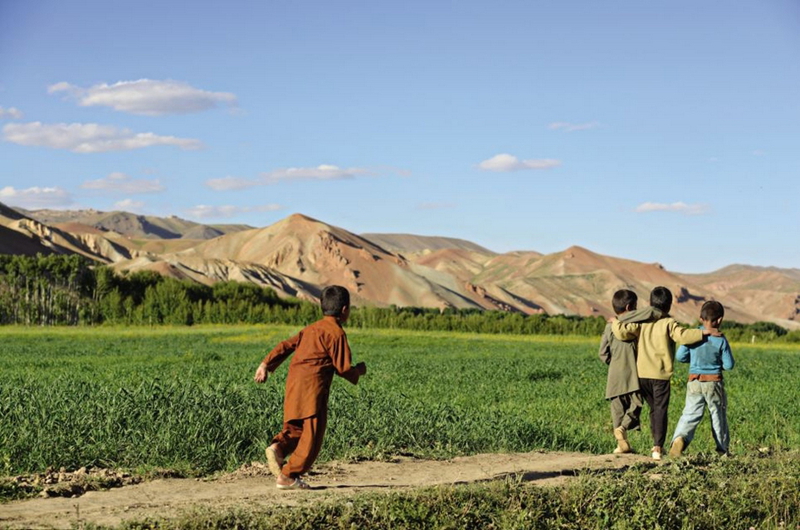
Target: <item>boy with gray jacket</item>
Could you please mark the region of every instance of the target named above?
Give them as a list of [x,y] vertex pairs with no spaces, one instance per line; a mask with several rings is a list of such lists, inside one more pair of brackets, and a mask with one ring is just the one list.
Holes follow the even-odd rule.
[[[636,362],[636,340],[624,341],[616,339],[612,332],[612,326],[609,322],[605,327],[600,344],[599,357],[608,367],[608,374],[605,397],[610,403],[613,431],[618,446],[612,451],[616,454],[632,452],[627,437],[627,431],[639,429],[642,404]],[[612,299],[613,310],[618,317],[628,312],[636,309],[638,299],[635,293],[626,289],[616,291]]]

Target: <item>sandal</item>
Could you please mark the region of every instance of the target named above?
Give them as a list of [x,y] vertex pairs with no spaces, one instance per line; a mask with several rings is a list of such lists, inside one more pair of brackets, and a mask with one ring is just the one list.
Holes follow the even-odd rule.
[[277,488],[283,490],[293,490],[297,489],[308,490],[312,487],[304,481],[299,477],[294,480],[293,483],[286,485],[281,484],[277,484]]
[[283,457],[279,456],[277,451],[272,446],[268,446],[265,451],[269,469],[272,474],[277,477],[280,476],[281,470],[285,462]]

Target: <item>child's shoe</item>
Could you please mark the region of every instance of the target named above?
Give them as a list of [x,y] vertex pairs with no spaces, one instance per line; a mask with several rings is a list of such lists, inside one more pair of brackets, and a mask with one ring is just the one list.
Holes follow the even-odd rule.
[[306,490],[311,489],[311,486],[299,477],[292,479],[281,474],[276,481],[276,485],[278,489],[285,490],[294,490],[299,489]]
[[630,445],[627,439],[627,432],[625,428],[621,426],[614,429],[614,436],[617,441],[618,446],[614,451],[615,454],[626,453],[630,453],[631,449]]
[[673,441],[668,455],[672,458],[677,458],[681,457],[686,446],[684,438],[678,435]]
[[274,476],[279,477],[281,474],[281,469],[285,462],[284,458],[277,444],[271,444],[265,451],[269,470]]
[[662,459],[662,448],[659,446],[653,446],[651,456],[653,460],[657,460],[658,461]]

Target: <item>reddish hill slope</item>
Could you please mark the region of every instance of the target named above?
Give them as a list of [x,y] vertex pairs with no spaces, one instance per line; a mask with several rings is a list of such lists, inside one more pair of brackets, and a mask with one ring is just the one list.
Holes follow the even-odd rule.
[[762,320],[779,319],[800,322],[800,269],[783,269],[771,267],[759,267],[743,265],[732,265],[711,273],[690,275],[685,274],[681,276],[717,294],[721,300],[733,300],[746,307],[752,313],[760,316]]
[[[726,305],[728,319],[743,322],[770,320],[786,327],[800,327],[800,270],[733,266],[709,274],[693,275],[670,273],[661,266],[601,255],[577,246],[545,256],[533,251],[498,254],[463,240],[425,236],[369,234],[369,239],[297,213],[265,228],[236,231],[206,240],[178,239],[133,239],[115,232],[81,223],[68,213],[60,214],[64,221],[54,227],[44,224],[0,204],[0,253],[31,254],[38,252],[78,253],[121,270],[153,270],[168,276],[209,284],[223,280],[247,281],[274,288],[280,294],[316,300],[323,285],[342,284],[351,291],[355,304],[498,309],[528,313],[570,314],[611,316],[610,300],[615,290],[628,287],[640,295],[640,304],[646,304],[649,291],[658,284],[669,287],[676,296],[672,314],[687,323],[696,320],[703,300],[718,299]],[[188,230],[200,237],[217,234],[198,225]]]

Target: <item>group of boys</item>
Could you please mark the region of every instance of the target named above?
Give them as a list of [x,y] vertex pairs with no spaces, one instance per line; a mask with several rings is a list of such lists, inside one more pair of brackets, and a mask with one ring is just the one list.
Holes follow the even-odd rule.
[[730,441],[726,410],[727,400],[723,382],[722,371],[733,369],[734,361],[728,342],[718,330],[725,314],[723,306],[718,301],[708,301],[703,304],[700,314],[700,329],[686,329],[669,315],[672,303],[672,293],[665,287],[655,287],[650,294],[650,307],[637,309],[637,295],[629,290],[619,290],[613,296],[612,305],[617,318],[607,325],[601,340],[599,356],[609,367],[606,396],[610,403],[614,436],[617,443],[614,453],[632,452],[627,433],[639,428],[643,400],[648,404],[650,411],[650,428],[654,443],[651,452],[652,459],[661,460],[668,427],[668,412],[675,359],[690,364],[685,408],[674,432],[669,453],[670,457],[680,457],[691,441],[704,413],[704,409],[708,407],[717,453],[728,454]]
[[[707,405],[710,411],[714,436],[719,453],[728,453],[729,437],[726,416],[727,401],[722,380],[722,369],[731,370],[734,361],[727,342],[718,329],[724,315],[723,305],[713,301],[704,303],[700,317],[703,327],[694,330],[683,328],[669,314],[672,302],[672,293],[666,287],[656,287],[650,294],[650,307],[637,310],[637,295],[629,290],[618,290],[611,301],[618,318],[606,326],[600,346],[600,358],[609,365],[606,398],[610,400],[617,454],[631,452],[626,432],[639,428],[642,397],[650,406],[650,423],[654,442],[652,457],[660,460],[667,429],[667,415],[676,344],[681,344],[677,354],[679,362],[691,362],[685,409],[676,429],[670,452],[670,456],[679,456],[690,442]],[[331,285],[321,292],[322,319],[306,327],[293,337],[281,342],[263,359],[254,376],[255,382],[262,383],[293,353],[286,380],[283,427],[266,450],[268,465],[279,489],[308,489],[309,485],[300,477],[311,468],[321,449],[327,422],[328,399],[334,373],[354,384],[368,371],[363,361],[353,366],[348,341],[342,325],[350,315],[350,297],[347,288]]]

